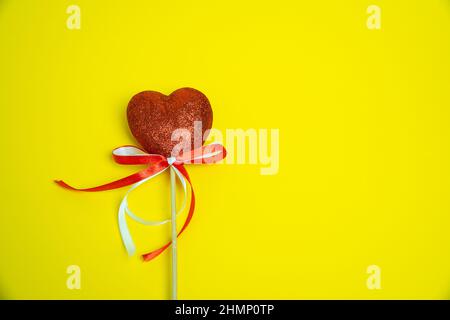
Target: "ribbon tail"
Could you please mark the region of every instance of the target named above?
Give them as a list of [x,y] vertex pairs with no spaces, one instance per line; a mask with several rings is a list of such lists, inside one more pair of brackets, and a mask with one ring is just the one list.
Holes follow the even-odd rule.
[[139,217],[132,213],[128,206],[128,197],[130,193],[144,183],[155,177],[165,171],[168,167],[166,166],[165,168],[150,176],[134,184],[127,192],[123,198],[119,207],[118,218],[119,229],[121,235],[122,241],[129,256],[132,256],[135,252],[135,246],[130,232],[126,220],[126,215],[139,223],[146,225],[158,225],[165,224],[171,220],[155,221],[151,221],[145,220]]
[[162,161],[136,173],[121,179],[105,184],[96,187],[88,188],[75,188],[69,185],[61,180],[55,180],[55,184],[56,183],[63,188],[75,191],[92,192],[96,192],[110,190],[119,188],[133,184],[138,182],[163,170],[168,166],[166,162]]
[[126,219],[127,197],[124,197],[120,205],[119,209],[118,218],[119,228],[122,240],[127,252],[129,256],[132,256],[135,252],[135,246],[133,241],[129,230],[127,224]]
[[[190,205],[189,212],[183,226],[179,232],[177,236],[178,238],[182,234],[189,224],[193,216],[195,208],[195,196],[191,181],[189,175],[187,171],[183,165],[174,164],[174,166],[183,176],[188,182],[190,186],[191,192],[191,200]],[[157,249],[146,254],[142,255],[144,261],[149,261],[157,257],[163,252],[171,245],[171,240],[163,246]]]

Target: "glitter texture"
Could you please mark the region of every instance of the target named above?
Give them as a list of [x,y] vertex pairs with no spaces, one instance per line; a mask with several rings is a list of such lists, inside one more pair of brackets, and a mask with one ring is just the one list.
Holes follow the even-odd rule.
[[186,129],[190,131],[191,145],[192,149],[194,146],[194,121],[202,121],[202,136],[204,136],[205,131],[212,128],[213,113],[209,102],[206,96],[199,91],[191,88],[181,88],[167,96],[158,92],[152,91],[144,91],[133,96],[128,105],[127,112],[128,124],[133,135],[142,147],[149,153],[160,154],[166,157],[170,156],[173,148],[180,141],[171,141],[172,133],[177,129]]

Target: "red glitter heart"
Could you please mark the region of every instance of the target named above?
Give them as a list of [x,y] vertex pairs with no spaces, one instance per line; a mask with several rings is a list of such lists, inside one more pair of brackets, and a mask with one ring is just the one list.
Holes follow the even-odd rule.
[[133,96],[128,105],[127,112],[128,124],[133,135],[145,150],[149,153],[159,154],[167,157],[171,156],[172,149],[180,142],[176,141],[171,141],[172,133],[177,129],[185,129],[189,130],[191,139],[191,148],[194,148],[194,121],[202,121],[202,137],[204,137],[205,131],[211,129],[213,116],[212,110],[209,102],[206,96],[199,91],[191,88],[181,88],[168,95],[153,91],[144,91]]

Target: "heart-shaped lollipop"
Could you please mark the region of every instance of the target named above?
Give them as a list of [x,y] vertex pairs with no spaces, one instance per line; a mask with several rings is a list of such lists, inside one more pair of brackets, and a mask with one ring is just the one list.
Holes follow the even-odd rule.
[[[195,209],[195,196],[191,181],[184,165],[191,163],[214,163],[223,159],[226,155],[226,151],[220,144],[216,143],[206,146],[201,146],[206,138],[205,132],[211,128],[213,117],[211,106],[206,96],[197,90],[190,88],[181,88],[167,96],[156,91],[145,91],[135,95],[128,104],[127,115],[129,126],[134,137],[148,153],[144,152],[140,149],[132,146],[124,146],[114,149],[113,158],[117,163],[132,165],[147,165],[146,168],[124,178],[91,188],[75,188],[59,180],[55,182],[62,187],[71,190],[92,192],[109,190],[132,185],[120,204],[118,214],[119,229],[126,250],[131,256],[135,251],[135,246],[126,222],[127,215],[138,223],[149,225],[158,225],[171,222],[171,241],[159,248],[143,255],[144,261],[150,261],[172,246],[172,299],[177,299],[177,239],[190,223]],[[161,221],[147,221],[132,214],[128,207],[128,194],[145,182],[155,177],[170,168],[171,194],[171,218]],[[181,229],[177,231],[176,179],[179,179],[184,190],[184,201],[186,201],[188,184],[190,187],[190,200],[189,210],[185,221]],[[182,157],[171,159],[173,149],[180,143],[182,144]],[[190,149],[198,149],[200,153],[192,152],[184,154],[190,143]],[[202,125],[200,130],[197,121]]]
[[204,138],[205,131],[211,129],[213,117],[211,106],[206,96],[199,91],[191,88],[181,88],[168,95],[153,91],[144,91],[133,96],[128,105],[127,112],[128,124],[133,135],[136,139],[147,152],[164,156],[169,157],[175,145],[179,143],[178,141],[172,141],[172,133],[177,129],[185,129],[190,132],[191,148],[194,148],[194,134],[199,134],[194,131],[194,121],[201,121],[202,127],[201,133]]

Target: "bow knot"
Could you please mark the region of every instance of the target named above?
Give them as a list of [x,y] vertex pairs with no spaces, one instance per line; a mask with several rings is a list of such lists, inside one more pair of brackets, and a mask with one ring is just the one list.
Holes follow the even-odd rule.
[[[183,226],[178,233],[179,237],[189,224],[194,212],[195,206],[195,197],[194,192],[190,178],[183,164],[206,164],[215,163],[226,157],[226,149],[221,144],[213,143],[180,155],[176,157],[171,156],[167,158],[161,155],[153,154],[149,154],[143,150],[134,146],[123,146],[113,150],[113,157],[116,163],[126,165],[147,165],[147,168],[129,176],[97,187],[80,189],[72,187],[61,180],[55,181],[61,187],[75,191],[95,192],[120,188],[125,186],[132,185],[123,198],[119,207],[118,217],[119,227],[123,243],[129,255],[135,254],[135,247],[126,223],[126,215],[137,222],[146,225],[160,225],[170,222],[170,219],[159,221],[150,221],[140,218],[131,211],[128,206],[128,195],[139,186],[160,174],[169,168],[173,169],[184,190],[184,199],[181,207],[177,214],[183,211],[186,203],[187,195],[187,183],[189,183],[191,191],[191,199],[189,212]],[[171,240],[160,248],[143,255],[145,261],[151,260],[159,255],[171,245]]]
[[170,167],[171,165],[172,167],[172,163],[173,164],[178,160],[174,157],[169,157],[168,156],[167,161]]

